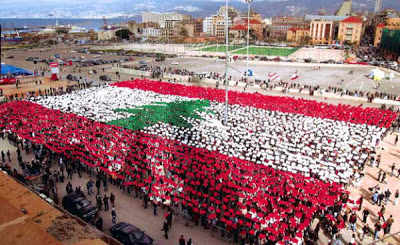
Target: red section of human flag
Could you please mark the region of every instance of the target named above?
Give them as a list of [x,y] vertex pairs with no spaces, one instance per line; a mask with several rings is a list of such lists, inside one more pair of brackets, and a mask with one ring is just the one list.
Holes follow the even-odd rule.
[[[314,214],[320,210],[333,206],[343,192],[341,184],[323,182],[317,179],[279,170],[266,166],[228,156],[201,148],[191,147],[180,142],[138,132],[134,132],[90,120],[84,117],[49,109],[34,103],[21,101],[8,103],[0,106],[0,129],[17,134],[20,137],[42,145],[72,161],[79,161],[92,167],[96,167],[123,180],[127,183],[146,189],[150,197],[172,200],[172,204],[178,202],[187,207],[197,211],[210,219],[217,218],[228,225],[233,226],[232,220],[236,217],[239,223],[252,230],[257,230],[267,237],[281,237],[288,234],[288,227],[293,230],[297,237],[302,237],[303,233],[310,223]],[[116,164],[121,164],[121,169],[115,169]],[[242,210],[250,210],[247,214],[243,214]],[[162,174],[168,171],[170,175]],[[164,171],[160,170],[161,165]]]

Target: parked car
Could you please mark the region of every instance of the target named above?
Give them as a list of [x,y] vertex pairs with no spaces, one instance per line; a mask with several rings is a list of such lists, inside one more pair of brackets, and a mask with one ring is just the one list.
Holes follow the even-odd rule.
[[99,77],[101,81],[111,81],[111,78],[106,75],[102,75]]
[[77,216],[81,218],[86,221],[90,221],[94,217],[97,215],[97,209],[93,204],[92,206],[91,201],[87,200],[84,195],[80,193],[71,193],[63,198],[62,202],[63,208],[72,214]]
[[117,240],[125,245],[155,245],[156,243],[153,239],[148,236],[141,230],[133,225],[124,222],[120,222],[110,228],[110,232],[111,236],[115,238]]
[[179,65],[179,63],[177,62],[172,62],[171,65]]

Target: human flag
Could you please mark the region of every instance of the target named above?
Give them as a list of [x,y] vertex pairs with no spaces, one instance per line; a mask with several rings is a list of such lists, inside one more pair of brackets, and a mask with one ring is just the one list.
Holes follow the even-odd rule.
[[[300,238],[317,210],[332,207],[343,192],[342,183],[348,183],[359,163],[367,160],[368,155],[360,153],[373,151],[375,146],[371,142],[376,138],[381,138],[396,117],[395,113],[377,109],[325,104],[314,101],[229,91],[228,123],[224,126],[225,108],[225,91],[215,89],[143,80],[136,80],[78,91],[58,96],[39,98],[36,102],[22,101],[6,103],[0,106],[0,130],[15,133],[18,137],[44,146],[69,160],[97,168],[122,180],[124,185],[141,187],[153,199],[178,202],[209,218],[216,217],[228,225],[234,217],[262,230],[267,237],[278,234],[275,227],[288,227],[281,217],[294,216],[299,217],[298,221],[292,220],[291,225]],[[238,210],[228,208],[232,203]],[[284,228],[278,232],[287,233]]]

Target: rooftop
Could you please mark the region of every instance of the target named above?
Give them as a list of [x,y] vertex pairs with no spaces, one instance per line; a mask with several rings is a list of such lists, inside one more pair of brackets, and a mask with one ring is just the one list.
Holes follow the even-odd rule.
[[246,31],[247,29],[247,27],[243,25],[237,25],[233,27],[230,29],[233,31]]
[[362,19],[355,17],[351,17],[353,16],[349,17],[341,21],[343,23],[363,23]]
[[105,244],[94,231],[87,227],[81,225],[71,216],[65,214],[48,203],[0,170],[0,225],[3,229],[0,229],[0,236],[3,244],[67,244],[71,245],[78,244]]

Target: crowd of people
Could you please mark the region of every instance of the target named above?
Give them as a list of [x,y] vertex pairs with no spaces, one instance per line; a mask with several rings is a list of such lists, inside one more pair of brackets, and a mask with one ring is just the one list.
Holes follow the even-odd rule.
[[[58,87],[51,87],[47,89],[41,90],[43,89],[40,89],[36,91],[28,91],[24,93],[18,93],[12,94],[5,96],[4,95],[1,101],[0,99],[0,104],[9,102],[14,101],[31,100],[36,98],[37,97],[45,97],[61,95],[66,93],[70,93],[74,91],[90,88],[91,87],[91,83],[83,82],[82,83],[74,84],[69,84],[65,87],[62,86]],[[40,85],[41,83],[40,84],[36,84],[36,85]]]
[[[144,132],[133,132],[92,120],[75,114],[49,109],[35,103],[24,101],[6,103],[0,107],[0,128],[3,133],[45,149],[60,156],[66,162],[75,163],[108,175],[122,188],[144,196],[145,199],[170,208],[178,206],[190,216],[194,222],[206,228],[217,226],[227,231],[234,241],[242,244],[249,243],[274,244],[278,241],[286,243],[299,244],[306,240],[315,239],[315,231],[310,230],[313,219],[317,217],[328,227],[335,227],[330,217],[341,211],[348,200],[342,185],[333,181],[323,181],[316,175],[306,177],[302,174],[285,171],[244,159],[203,148],[190,146],[179,141]],[[370,125],[374,128],[388,128],[396,117],[394,113],[373,109],[345,106],[336,106],[303,100],[231,92],[231,103],[243,107],[253,107],[269,111],[275,111],[273,115],[284,112],[325,119],[337,120],[345,124],[350,122],[356,125]],[[206,99],[217,102],[224,102],[224,95],[219,90],[162,83],[138,80],[133,82],[121,83],[117,86],[151,91],[162,94],[167,94]],[[333,135],[331,140],[338,135]]]
[[[225,109],[223,104],[218,102],[202,103],[191,98],[167,94],[159,94],[152,91],[147,91],[145,86],[135,90],[121,86],[107,86],[80,91],[72,94],[42,99],[37,102],[45,107],[79,115],[84,117],[134,130],[139,129],[143,132],[177,140],[194,147],[206,148],[227,155],[247,160],[292,172],[301,172],[307,176],[313,176],[318,175],[319,179],[348,183],[355,166],[359,169],[363,169],[364,164],[374,153],[377,141],[386,129],[359,124],[344,124],[340,121],[329,120],[311,117],[307,117],[292,113],[284,113],[258,108],[230,105],[227,129],[219,122],[223,121]],[[199,106],[205,106],[202,117],[185,118],[189,126],[172,127],[168,124],[157,123],[164,119],[175,126],[173,119],[180,119],[179,115],[171,116],[164,110],[166,106],[161,106],[164,112],[153,111],[150,115],[141,113],[131,120],[123,108],[135,108],[160,102],[167,103],[176,103],[176,107],[170,110],[184,112],[188,108]],[[191,95],[191,87],[185,87],[185,93]],[[314,156],[319,156],[317,162]],[[173,88],[175,85],[167,85]]]

